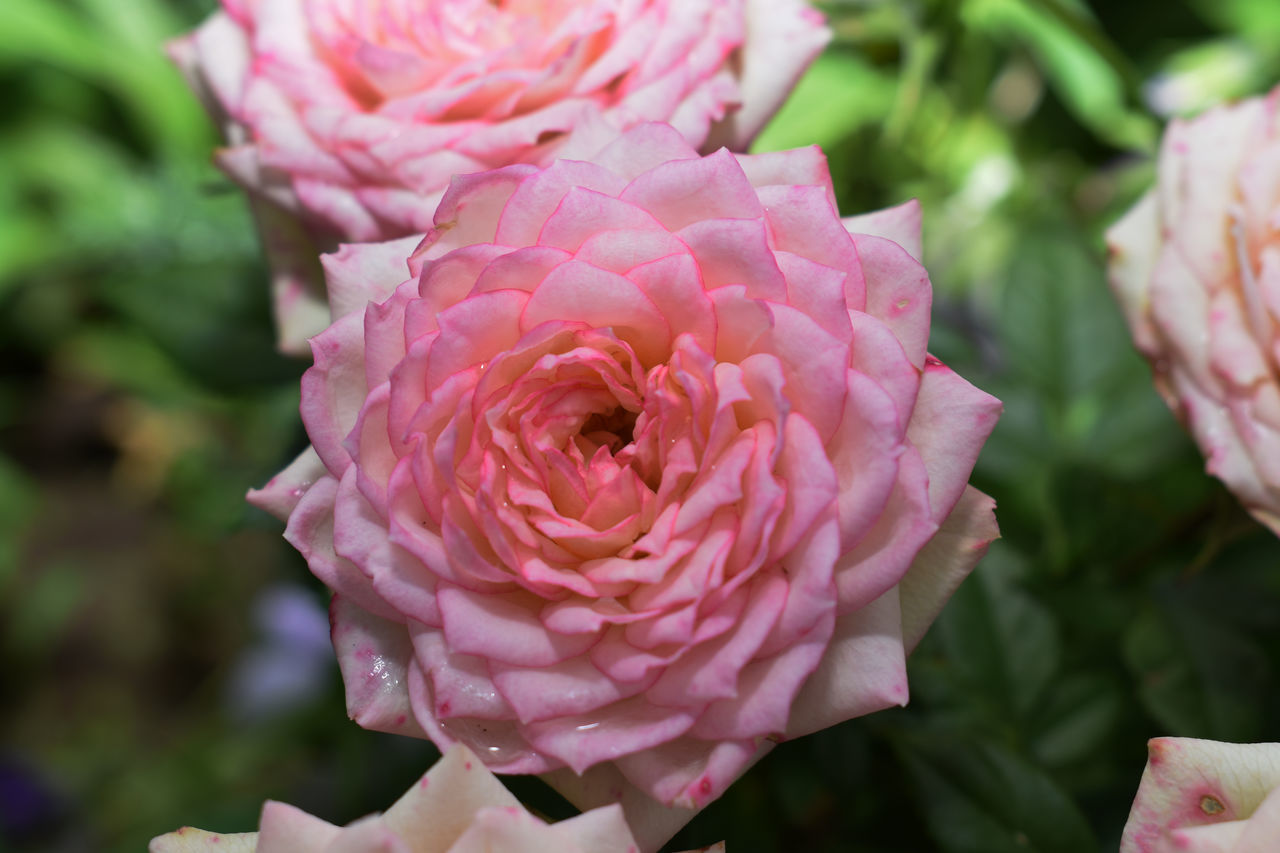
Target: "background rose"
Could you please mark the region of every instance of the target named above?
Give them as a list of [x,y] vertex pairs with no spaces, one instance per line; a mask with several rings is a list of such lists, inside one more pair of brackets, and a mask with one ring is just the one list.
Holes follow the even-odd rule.
[[1174,121],[1166,132],[1160,152],[1158,183],[1109,233],[1112,285],[1128,320],[1137,347],[1150,359],[1159,391],[1187,425],[1206,456],[1208,471],[1222,479],[1258,520],[1280,533],[1280,398],[1276,322],[1280,314],[1280,150],[1275,95],[1212,110],[1192,121]]
[[528,813],[464,745],[452,746],[428,773],[383,814],[371,816],[341,828],[280,802],[267,802],[263,809],[258,833],[218,834],[188,827],[152,840],[150,853],[197,853],[211,851],[255,853],[322,853],[327,850],[348,853],[544,853],[632,853],[636,845],[618,806],[604,807],[549,826]]
[[692,144],[746,148],[829,37],[820,15],[803,0],[541,0],[410,2],[403,0],[224,0],[223,9],[190,36],[174,43],[172,53],[231,143],[217,155],[222,168],[258,198],[256,213],[273,264],[282,346],[305,350],[305,338],[326,326],[315,256],[338,241],[374,241],[425,232],[431,225],[431,212],[452,176],[520,162],[549,163],[570,132],[610,135],[641,120],[667,120]]
[[513,167],[455,179],[436,216],[437,226],[409,260],[411,278],[364,312],[351,309],[394,288],[412,241],[349,247],[326,259],[336,324],[313,341],[316,363],[303,379],[303,417],[314,446],[254,499],[290,521],[286,535],[334,592],[334,633],[353,717],[367,727],[467,742],[498,772],[546,773],[578,803],[623,799],[642,844],[656,847],[773,743],[907,700],[904,656],[995,534],[992,502],[965,482],[1000,405],[925,354],[932,293],[918,254],[918,208],[908,205],[842,224],[818,149],[737,158],[725,150],[701,159],[668,125],[643,125],[587,161]]
[[1161,853],[1165,851],[1189,851],[1193,853],[1262,853],[1280,848],[1280,774],[1280,744],[1236,744],[1186,738],[1157,738],[1149,741],[1149,758],[1122,838],[1121,853]]

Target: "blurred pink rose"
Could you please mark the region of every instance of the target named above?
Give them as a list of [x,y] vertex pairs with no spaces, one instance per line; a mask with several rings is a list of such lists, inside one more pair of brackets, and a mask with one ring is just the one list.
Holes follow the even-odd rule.
[[368,817],[341,828],[280,802],[265,803],[258,832],[225,834],[187,827],[153,839],[149,847],[150,853],[398,853],[635,853],[637,846],[617,805],[602,808],[550,825],[529,814],[473,754],[461,745],[454,745],[427,774],[383,814]]
[[1236,744],[1194,739],[1165,737],[1149,741],[1149,758],[1122,839],[1119,853],[1274,853],[1280,846],[1280,744]]
[[1001,405],[926,354],[932,287],[919,261],[919,218],[916,204],[840,222],[824,157],[816,148],[737,158],[724,149],[701,159],[673,128],[653,123],[632,129],[589,162],[562,160],[545,169],[521,165],[454,179],[426,241],[350,246],[325,259],[337,323],[313,341],[315,364],[303,378],[302,414],[314,447],[252,499],[289,520],[286,535],[335,594],[331,617],[352,716],[366,727],[467,743],[497,772],[543,773],[580,805],[622,799],[642,846],[656,846],[776,742],[907,701],[904,657],[996,533],[992,502],[965,483]]
[[1280,340],[1276,325],[1280,315],[1280,123],[1277,116],[1278,94],[1212,110],[1191,121],[1173,121],[1162,142],[1157,185],[1109,232],[1112,285],[1128,319],[1137,348],[1150,360],[1159,392],[1192,432],[1206,458],[1208,471],[1222,480],[1257,519],[1280,534]]
[[282,347],[305,350],[305,338],[327,326],[315,257],[338,242],[377,241],[426,232],[432,225],[432,211],[452,176],[523,162],[549,164],[573,130],[595,138],[649,119],[670,122],[693,144],[745,149],[830,37],[821,17],[805,0],[283,0],[223,0],[224,9],[171,48],[174,58],[221,126],[229,145],[217,155],[220,166],[255,195],[260,227],[273,264]]

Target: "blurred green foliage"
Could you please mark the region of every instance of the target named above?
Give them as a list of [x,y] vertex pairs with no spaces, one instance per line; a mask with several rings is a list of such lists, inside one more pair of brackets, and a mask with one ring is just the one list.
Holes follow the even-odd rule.
[[[1005,402],[1006,411],[977,468],[974,483],[997,498],[1004,537],[953,600],[911,661],[912,704],[781,746],[680,835],[673,850],[727,837],[732,851],[1113,851],[1145,760],[1145,739],[1162,734],[1279,741],[1280,545],[1203,472],[1203,462],[1153,391],[1105,286],[1101,233],[1148,185],[1161,122],[1219,99],[1263,92],[1280,74],[1280,14],[1272,0],[833,0],[824,4],[837,38],[757,145],[763,149],[820,143],[828,153],[842,209],[850,213],[918,197],[925,207],[925,257],[936,287],[933,352]],[[139,851],[149,837],[187,823],[232,831],[251,828],[263,798],[285,799],[338,822],[383,807],[430,762],[429,746],[360,731],[346,720],[333,672],[314,702],[272,719],[239,719],[226,698],[232,664],[259,640],[247,614],[258,590],[285,581],[323,595],[271,521],[241,500],[305,443],[295,412],[301,363],[274,354],[264,271],[242,198],[208,163],[215,135],[160,48],[214,8],[213,0],[6,0],[0,7],[0,161],[0,666],[0,762],[48,794],[41,818],[0,838],[0,849]],[[516,790],[550,815],[566,808],[525,779]]]

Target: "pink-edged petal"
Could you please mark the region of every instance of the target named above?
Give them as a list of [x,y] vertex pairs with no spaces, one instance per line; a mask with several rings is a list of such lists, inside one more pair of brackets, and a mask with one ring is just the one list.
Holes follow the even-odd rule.
[[723,150],[704,158],[667,161],[643,173],[628,186],[619,198],[647,211],[671,231],[677,231],[693,223],[705,220],[760,217],[764,212],[755,191],[734,156]]
[[693,725],[700,709],[692,711],[655,706],[642,696],[622,701],[597,713],[562,717],[520,726],[530,744],[544,754],[555,757],[580,774],[593,765],[665,744],[679,737]]
[[490,662],[474,656],[451,652],[440,629],[412,622],[409,627],[416,662],[429,678],[432,686],[433,713],[441,720],[457,717],[463,717],[481,720],[510,720],[515,712],[499,690],[490,674]]
[[646,690],[652,679],[624,683],[608,678],[595,667],[588,658],[572,658],[556,664],[535,668],[510,666],[496,663],[491,664],[494,682],[515,711],[521,722],[530,722],[558,717],[583,715]]
[[521,318],[521,329],[527,332],[543,322],[554,321],[578,321],[595,328],[612,328],[617,336],[630,344],[645,366],[664,362],[671,345],[671,329],[667,320],[644,292],[626,278],[577,261],[570,261],[554,269],[538,287],[529,299]]
[[282,520],[287,520],[307,490],[328,471],[313,447],[310,446],[260,489],[250,489],[246,496],[248,502]]
[[999,534],[994,512],[996,504],[990,497],[967,485],[962,495],[930,541],[922,548],[898,585],[902,614],[903,641],[908,654],[915,648],[946,602],[985,554],[989,545]]
[[762,219],[735,218],[731,219],[701,219],[679,230],[678,236],[696,259],[704,288],[708,290],[731,284],[745,285],[749,297],[780,302],[786,300],[787,282],[768,244],[768,236]]
[[773,324],[755,343],[754,350],[775,355],[783,362],[787,381],[786,393],[796,412],[803,415],[813,426],[824,443],[835,434],[842,416],[847,388],[847,371],[850,360],[849,351],[839,340],[828,333],[809,316],[788,305],[770,305]]
[[647,210],[608,195],[580,187],[573,187],[564,195],[555,211],[542,225],[537,239],[538,245],[554,247],[573,252],[600,230],[659,231],[662,227]]
[[739,617],[733,630],[711,642],[700,644],[666,670],[646,695],[655,702],[676,707],[737,696],[741,670],[750,662],[783,611],[788,592],[788,584],[780,575],[760,579],[751,585],[748,605]]
[[1248,819],[1174,830],[1169,835],[1175,849],[1206,853],[1271,853],[1280,839],[1280,787],[1271,791],[1263,802]]
[[339,319],[323,333],[312,339],[311,343],[315,364],[303,374],[300,410],[304,425],[315,449],[330,471],[339,476],[350,464],[350,457],[343,444],[355,424],[368,392],[365,375],[363,321],[361,314],[355,313]]
[[625,778],[659,802],[680,809],[701,809],[716,799],[752,765],[772,748],[774,740],[703,740],[692,737],[685,737],[643,752],[620,759],[615,763]]
[[906,447],[898,458],[897,479],[883,511],[853,548],[842,554],[836,562],[835,573],[840,613],[849,613],[879,597],[901,580],[920,550],[938,529],[938,523],[933,520],[929,502],[927,469],[914,447]]
[[610,230],[600,231],[592,236],[580,246],[576,254],[578,260],[609,271],[624,274],[640,265],[664,259],[669,256],[688,252],[686,246],[677,238],[664,229],[656,231]]
[[575,188],[589,190],[605,196],[616,197],[626,186],[625,180],[603,165],[573,160],[559,160],[521,182],[502,212],[495,238],[500,244],[514,246],[527,246],[536,244],[546,221],[560,205],[566,194]]
[[932,302],[932,288],[926,271],[902,246],[880,237],[854,234],[853,238],[866,284],[866,312],[879,319],[892,329],[912,364],[917,368],[924,368]]
[[1121,840],[1120,853],[1143,853],[1160,850],[1169,833],[1177,828],[1224,823],[1246,818],[1255,812],[1269,793],[1280,786],[1280,744],[1236,744],[1186,738],[1153,738],[1148,744],[1149,757]]
[[815,186],[827,189],[833,209],[836,205],[827,158],[819,146],[813,145],[784,151],[753,154],[738,154],[737,159],[752,185],[757,188],[769,186]]
[[[759,200],[765,209],[771,237],[771,244],[775,249],[790,252],[829,267],[850,271],[858,269],[857,253],[851,236],[840,223],[834,204],[826,187],[797,185],[793,186],[766,186],[758,190]],[[862,305],[851,299],[849,308],[861,311]]]
[[841,222],[852,235],[864,234],[888,239],[902,247],[918,262],[923,262],[922,241],[922,212],[918,200],[913,199],[902,204],[862,214],[844,217]]
[[526,593],[480,594],[452,586],[439,590],[439,602],[447,642],[452,651],[519,666],[547,666],[582,654],[598,641],[594,634],[566,635],[549,632],[537,618],[537,601]]
[[456,717],[440,720],[434,713],[435,704],[430,681],[418,665],[409,667],[408,685],[412,708],[419,723],[430,739],[442,750],[460,743],[474,751],[493,773],[543,773],[561,767],[562,763],[549,759],[532,749],[515,724],[509,721]]
[[835,621],[834,610],[820,614],[808,632],[775,655],[750,662],[739,673],[736,696],[713,703],[700,718],[689,734],[712,741],[725,739],[746,741],[751,739],[779,735],[787,731],[792,705],[802,685],[819,664],[827,649]]
[[425,737],[412,712],[408,690],[407,668],[413,652],[408,631],[404,625],[374,616],[343,596],[335,595],[330,608],[333,643],[344,681],[348,715],[363,728],[418,737]]
[[839,484],[837,505],[842,547],[847,550],[853,547],[880,517],[898,479],[898,459],[902,452],[903,428],[893,399],[880,385],[861,373],[850,370],[844,409],[839,431],[830,443],[830,459]]
[[964,490],[979,452],[994,427],[1003,407],[999,400],[979,390],[941,363],[933,359],[925,368],[916,405],[906,434],[924,461],[929,477],[929,499],[935,521],[941,522],[950,512]]
[[701,283],[697,264],[689,254],[678,253],[635,266],[626,273],[626,278],[638,286],[666,321],[673,341],[684,334],[705,353],[714,350],[717,327],[714,308]]
[[908,692],[898,590],[894,588],[861,609],[838,617],[832,638],[818,667],[804,684],[793,702],[786,735],[793,738],[829,727],[843,721],[907,702]]
[[351,561],[337,554],[334,544],[334,516],[339,484],[333,477],[325,476],[308,489],[289,518],[284,535],[286,540],[297,549],[307,562],[312,573],[336,593],[350,598],[362,608],[385,618],[394,620],[398,618],[398,613],[375,592],[367,576]]
[[532,166],[516,165],[481,173],[455,176],[433,215],[435,226],[428,234],[421,251],[423,257],[429,259],[439,257],[454,249],[472,244],[493,242],[504,207],[523,181],[537,172]]
[[291,805],[274,801],[267,801],[262,808],[257,844],[259,850],[275,853],[308,853],[319,850],[327,850],[342,834],[343,830],[321,819],[308,814]]
[[362,309],[370,302],[381,302],[388,298],[400,284],[409,277],[407,260],[421,242],[421,236],[410,237],[378,243],[344,244],[335,252],[323,255],[320,259],[324,267],[330,310],[334,319]]
[[639,125],[630,129],[596,154],[590,160],[613,173],[629,181],[658,166],[676,160],[691,160],[697,158],[697,154],[684,138],[671,126],[656,121]]

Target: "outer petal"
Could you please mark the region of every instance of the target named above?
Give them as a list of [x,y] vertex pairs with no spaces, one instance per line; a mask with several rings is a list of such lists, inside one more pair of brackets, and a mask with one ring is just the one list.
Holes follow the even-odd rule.
[[1146,853],[1159,850],[1164,838],[1172,831],[1179,828],[1228,822],[1251,816],[1272,789],[1280,788],[1280,744],[1233,744],[1185,738],[1155,738],[1148,743],[1149,757],[1121,842],[1121,853]]
[[372,730],[420,737],[426,737],[415,719],[409,701],[407,664],[412,658],[412,649],[408,632],[404,625],[379,618],[362,609],[344,597],[334,595],[330,613],[333,642],[345,685],[348,714],[361,726]]
[[383,822],[401,837],[411,841],[414,851],[446,851],[462,836],[477,814],[486,809],[520,809],[518,800],[491,774],[471,751],[461,744],[457,744],[444,751],[439,761],[382,816]]
[[1149,192],[1120,220],[1107,231],[1106,238],[1110,253],[1109,276],[1111,287],[1125,315],[1138,348],[1145,353],[1153,353],[1158,349],[1157,335],[1150,322],[1150,281],[1155,265],[1161,239],[1157,196],[1154,190]]
[[1274,850],[1280,839],[1280,788],[1271,791],[1249,819],[1173,830],[1169,835],[1174,849],[1200,853],[1267,853]]
[[999,534],[994,513],[995,501],[968,485],[962,495],[935,535],[921,550],[898,586],[902,615],[903,642],[908,653],[915,648],[946,602],[985,553],[989,545]]
[[803,0],[746,0],[747,35],[740,59],[742,67],[741,85],[743,104],[712,129],[706,148],[710,149],[724,145],[734,150],[745,150],[773,114],[781,105],[810,64],[826,46],[832,35],[820,14]]
[[258,833],[239,833],[235,834],[213,833],[191,827],[184,827],[176,831],[152,839],[148,847],[149,853],[209,853],[209,851],[225,851],[225,853],[256,853]]
[[304,494],[315,482],[328,473],[323,463],[313,447],[309,446],[293,462],[273,478],[261,489],[251,489],[246,496],[250,503],[282,520],[287,520]]
[[842,222],[851,234],[865,234],[889,239],[902,247],[918,262],[923,262],[922,241],[922,216],[919,202],[913,199],[900,205],[854,216],[843,217]]
[[422,237],[416,235],[400,239],[372,244],[345,244],[334,253],[322,255],[321,260],[324,268],[330,310],[334,319],[363,308],[370,302],[381,302],[389,297],[399,285],[409,277],[408,259],[421,241]]
[[871,604],[837,619],[834,635],[820,664],[801,689],[794,702],[786,734],[789,739],[804,735],[852,718],[896,705],[904,705],[908,697],[899,597],[895,587]]
[[269,801],[264,804],[261,815],[257,849],[266,853],[309,853],[313,851],[326,849],[343,834],[343,830],[287,804]]
[[1002,409],[1000,401],[976,388],[936,360],[926,365],[916,405],[907,434],[924,461],[929,478],[929,500],[935,521],[941,522],[951,511],[963,492],[980,450],[993,429]]

